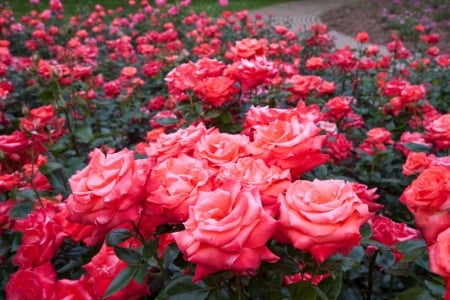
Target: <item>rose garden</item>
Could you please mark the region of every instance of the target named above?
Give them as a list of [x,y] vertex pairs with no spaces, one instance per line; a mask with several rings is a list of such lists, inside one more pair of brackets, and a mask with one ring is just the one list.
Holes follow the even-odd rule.
[[67,16],[60,0],[51,0],[49,5],[20,16],[0,3],[0,299],[9,299],[331,299],[450,299],[450,53],[439,48],[440,35],[416,23],[408,46],[395,34],[383,52],[364,31],[355,36],[358,48],[337,48],[325,23],[299,29],[244,10],[232,11],[224,7],[218,17],[190,10],[190,2],[131,1],[114,10],[98,5],[80,14]]

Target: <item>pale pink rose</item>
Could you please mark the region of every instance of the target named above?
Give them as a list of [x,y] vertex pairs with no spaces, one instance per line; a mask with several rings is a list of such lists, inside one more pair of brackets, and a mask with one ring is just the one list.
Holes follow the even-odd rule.
[[100,149],[95,149],[92,154],[92,157],[88,165],[83,169],[79,171],[68,180],[73,194],[65,201],[69,210],[68,221],[83,224],[93,224],[97,226],[99,230],[106,232],[118,225],[127,222],[138,220],[142,207],[142,201],[145,197],[147,179],[151,166],[150,160],[145,159],[135,160],[132,151],[125,149],[119,152],[105,155]]
[[277,221],[267,214],[262,206],[259,192],[256,187],[242,187],[238,181],[229,181],[221,187],[210,192],[200,192],[196,204],[190,207],[189,218],[184,224],[185,230],[173,234],[178,247],[183,253],[186,260],[196,265],[195,274],[193,280],[197,281],[210,274],[228,270],[240,275],[246,275],[253,274],[262,261],[275,262],[279,259],[265,245],[277,228]]
[[227,6],[228,4],[228,0],[219,0],[219,5],[223,7]]
[[322,180],[307,181],[299,180],[292,183],[284,194],[279,195],[280,201],[279,228],[276,238],[282,242],[292,243],[294,247],[311,253],[316,260],[320,263],[333,254],[340,253],[347,255],[360,241],[360,226],[366,222],[371,216],[367,205],[362,202],[354,191],[351,183],[340,180]]

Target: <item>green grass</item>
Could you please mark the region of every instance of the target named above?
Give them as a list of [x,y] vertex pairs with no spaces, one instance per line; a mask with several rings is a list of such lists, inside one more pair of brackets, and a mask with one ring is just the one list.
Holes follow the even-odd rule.
[[[193,0],[189,8],[198,12],[203,11],[209,14],[207,15],[216,16],[220,15],[222,11],[226,10],[237,11],[245,9],[251,10],[278,3],[287,2],[290,0],[229,0],[229,4],[226,8],[219,6],[218,0]],[[64,8],[64,14],[67,16],[75,15],[91,11],[96,4],[100,4],[107,9],[114,9],[120,6],[128,6],[127,0],[89,0],[85,1],[75,0],[62,0]],[[48,0],[42,0],[39,5],[31,5],[28,0],[9,0],[11,1],[6,1],[7,7],[11,8],[17,16],[27,15],[32,9],[36,9],[39,11],[48,8]],[[180,1],[169,0],[168,3],[175,3]],[[149,1],[152,6],[155,1]],[[139,0],[135,1],[139,4]],[[84,4],[80,4],[81,1]]]

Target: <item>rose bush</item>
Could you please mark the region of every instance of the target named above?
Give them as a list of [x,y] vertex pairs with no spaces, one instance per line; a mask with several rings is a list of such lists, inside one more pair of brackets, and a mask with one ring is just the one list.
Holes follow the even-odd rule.
[[450,180],[448,110],[450,55],[439,50],[435,34],[418,30],[417,48],[408,49],[396,36],[387,46],[386,52],[371,43],[367,33],[357,34],[358,49],[336,48],[325,24],[315,24],[300,31],[246,11],[225,11],[217,18],[185,9],[189,1],[174,4],[131,1],[117,10],[107,10],[98,5],[90,12],[64,19],[62,2],[52,0],[50,8],[19,17],[0,3],[0,298],[15,299],[236,299],[440,299],[450,297],[448,264]]

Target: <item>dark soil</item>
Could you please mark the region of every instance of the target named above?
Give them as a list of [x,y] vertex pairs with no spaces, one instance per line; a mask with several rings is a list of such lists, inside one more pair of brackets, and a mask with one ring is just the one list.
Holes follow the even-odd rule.
[[[380,45],[384,45],[393,39],[391,39],[392,34],[397,33],[394,29],[390,28],[387,23],[383,21],[381,14],[382,9],[388,5],[392,4],[392,0],[379,0],[375,1],[367,0],[362,0],[352,4],[346,5],[338,9],[327,12],[321,16],[321,20],[331,28],[338,31],[354,37],[359,32],[365,31],[369,34],[371,43]],[[450,35],[448,31],[441,28],[432,31],[440,34],[440,41],[437,45],[442,51],[446,52],[450,51]],[[407,37],[399,37],[404,41],[407,46],[411,47],[412,44]]]

